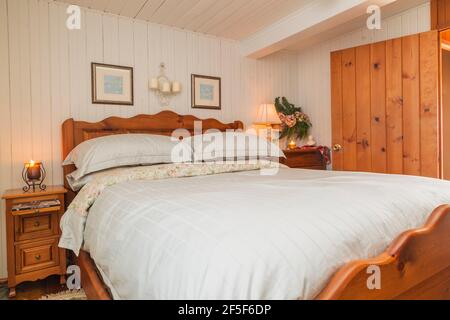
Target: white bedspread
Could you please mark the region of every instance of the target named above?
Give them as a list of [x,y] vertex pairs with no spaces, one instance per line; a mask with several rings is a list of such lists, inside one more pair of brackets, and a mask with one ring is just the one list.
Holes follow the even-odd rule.
[[[153,181],[132,181],[116,184],[105,189],[90,209],[84,234],[85,248],[91,254],[117,299],[311,299],[321,292],[333,274],[348,261],[378,256],[401,232],[422,226],[432,211],[441,204],[450,203],[450,183],[433,179],[388,175],[281,169],[277,176],[261,176],[258,171],[253,171]],[[72,215],[65,218],[65,233],[70,235],[70,226],[79,222]]]

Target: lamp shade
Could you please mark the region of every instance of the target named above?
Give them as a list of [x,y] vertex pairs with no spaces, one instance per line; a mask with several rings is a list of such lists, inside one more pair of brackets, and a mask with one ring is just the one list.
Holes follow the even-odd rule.
[[261,104],[258,110],[257,118],[254,124],[257,125],[274,125],[281,124],[281,122],[277,112],[274,104]]

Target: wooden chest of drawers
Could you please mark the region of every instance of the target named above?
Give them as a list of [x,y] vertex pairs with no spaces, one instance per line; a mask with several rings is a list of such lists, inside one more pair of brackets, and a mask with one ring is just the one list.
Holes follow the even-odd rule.
[[[65,210],[64,203],[66,190],[62,187],[48,187],[46,191],[25,193],[21,190],[9,190],[2,196],[6,201],[7,258],[9,297],[15,297],[15,287],[22,282],[44,279],[51,275],[60,275],[61,284],[65,282],[66,264],[65,250],[59,248],[58,244],[60,236],[60,220]],[[53,205],[43,206],[44,203]]]
[[285,156],[286,154],[286,159],[281,159],[280,162],[285,165],[291,168],[309,169],[322,170],[326,170],[327,165],[325,160],[320,151],[315,149],[309,150],[295,149],[293,150],[284,150]]

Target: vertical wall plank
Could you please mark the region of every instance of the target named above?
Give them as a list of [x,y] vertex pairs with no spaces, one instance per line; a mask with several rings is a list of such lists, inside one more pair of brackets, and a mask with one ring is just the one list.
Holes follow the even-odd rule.
[[420,138],[421,152],[420,156],[421,160],[421,175],[424,176],[437,178],[441,176],[439,159],[439,139],[440,133],[439,122],[438,95],[439,91],[438,87],[439,63],[439,52],[438,31],[434,31],[426,33],[420,34]]
[[[0,190],[10,189],[12,185],[12,173],[11,166],[12,162],[11,153],[11,126],[10,117],[11,113],[10,106],[10,88],[9,51],[8,28],[7,0],[0,0],[0,115],[1,113],[0,122],[1,131],[0,138]],[[6,253],[6,236],[5,227],[4,201],[2,201],[0,207],[2,213],[0,217],[0,278],[7,278]]]
[[[230,44],[225,41],[220,41],[220,53],[221,61],[219,62],[221,71],[221,75],[223,79],[223,84],[222,82],[223,87],[222,102],[225,105],[231,105],[231,89],[233,85],[231,75],[231,49]],[[230,115],[229,111],[225,107],[222,111],[222,118],[229,119],[231,115]]]
[[[118,20],[118,29],[119,35],[118,39],[119,47],[119,65],[131,67],[135,70],[134,55],[134,50],[133,52],[134,44],[133,22],[131,19],[120,17]],[[118,113],[115,113],[115,115],[126,117],[130,117],[135,115],[136,106],[124,106],[119,108]]]
[[355,48],[344,50],[342,54],[342,94],[343,134],[343,145],[344,161],[343,168],[347,171],[354,171],[357,167],[357,150],[356,137],[357,133],[356,126],[356,89]]
[[87,107],[85,98],[88,93],[88,89],[86,85],[84,79],[88,79],[90,74],[86,57],[87,48],[86,47],[87,40],[86,39],[87,36],[86,13],[84,9],[82,12],[81,26],[81,30],[72,30],[68,31],[69,41],[69,72],[71,92],[70,108],[72,117],[76,119],[87,119],[86,107]]
[[177,110],[180,110],[180,113],[189,114],[190,110],[190,105],[186,103],[186,102],[190,96],[190,92],[188,90],[188,84],[190,80],[187,64],[187,58],[185,54],[187,46],[187,37],[186,33],[178,30],[173,30],[174,44],[174,57],[173,66],[174,68],[173,77],[183,85],[181,93],[174,97],[173,103]]
[[419,35],[404,37],[402,45],[403,69],[403,91],[404,101],[403,114],[404,148],[404,173],[411,175],[420,175],[421,171],[420,154],[420,93],[419,64]]
[[[119,19],[116,15],[104,14],[103,17],[103,59],[105,64],[120,65],[120,54],[119,31]],[[127,107],[113,105],[104,105],[103,108],[98,108],[99,111],[103,109],[104,111],[97,116],[99,121],[105,114],[110,115],[118,115],[122,116],[124,111],[122,109]],[[95,106],[98,107],[99,105]]]
[[[54,5],[50,5],[49,10],[49,45],[50,69],[50,85],[51,99],[50,103],[51,107],[50,117],[51,121],[51,158],[53,159],[51,171],[57,167],[57,161],[58,155],[54,145],[58,142],[56,137],[58,134],[56,123],[57,123],[56,119],[59,119],[59,107],[61,104],[60,97],[61,91],[59,78],[60,62],[60,52],[59,50],[60,40],[58,36],[59,24],[59,16],[58,7]],[[52,184],[57,183],[57,178],[54,174],[53,177]]]
[[66,23],[67,17],[66,10],[66,6],[58,6],[55,13],[56,15],[56,21],[58,28],[58,37],[59,45],[57,49],[59,52],[59,65],[58,76],[60,95],[59,105],[53,107],[53,126],[54,130],[52,136],[53,141],[52,148],[54,152],[53,155],[53,174],[55,181],[63,181],[62,154],[62,132],[61,127],[63,122],[68,118],[72,117],[70,107],[71,96],[69,56],[69,32],[73,32],[66,28]]
[[[166,76],[173,80],[175,71],[174,68],[174,43],[173,32],[174,32],[172,28],[160,28],[160,35],[161,43],[160,41],[161,53],[161,57],[160,62],[164,62],[166,65]],[[164,105],[158,104],[157,112],[161,111],[167,108]],[[173,103],[173,99],[170,100],[169,108],[177,108]]]
[[30,35],[30,51],[34,53],[30,57],[30,73],[31,77],[30,81],[31,89],[31,121],[30,125],[32,130],[30,139],[32,140],[32,151],[31,158],[41,162],[43,156],[42,152],[43,148],[41,144],[42,140],[40,139],[41,125],[42,121],[41,116],[43,113],[41,99],[40,74],[41,67],[40,64],[40,36],[41,36],[39,28],[40,21],[39,20],[40,15],[35,13],[39,12],[38,0],[28,0],[29,7]]
[[[163,62],[161,47],[161,27],[157,25],[148,25],[148,53],[149,73],[148,78],[150,79],[155,77],[159,74],[160,70],[159,66],[161,62]],[[148,90],[149,98],[149,110],[148,110],[150,114],[157,113],[158,110],[161,110],[160,102],[156,95],[152,92]]]
[[372,172],[386,173],[387,169],[386,156],[387,149],[386,148],[386,51],[385,42],[381,42],[376,44],[371,45],[371,98],[371,111],[372,123],[371,127],[372,143]]
[[439,23],[438,16],[439,18],[438,11],[438,0],[431,0],[430,3],[431,22],[431,29],[434,30],[438,29],[439,27]]
[[[51,98],[50,61],[50,41],[49,18],[49,3],[45,1],[39,1],[39,27],[40,41],[39,45],[40,57],[40,77],[39,81],[41,100],[41,110],[39,127],[41,132],[41,136],[42,156],[41,160],[45,163],[48,169],[53,167],[52,146],[52,117],[47,115],[52,113]],[[47,170],[47,181],[53,181],[53,170]]]
[[393,174],[403,174],[403,98],[402,75],[402,39],[399,39],[391,40],[386,42],[386,91],[387,95],[386,100],[386,116],[387,138],[387,172]]
[[[86,11],[85,20],[86,18],[86,64],[79,67],[85,69],[90,79],[91,75],[91,63],[103,63],[104,61],[103,53],[104,49],[103,38],[103,26],[102,15],[96,12]],[[87,93],[85,96],[86,109],[84,113],[88,121],[97,121],[101,119],[103,114],[106,114],[104,105],[92,104],[91,83],[90,80],[85,82],[86,91]]]
[[[332,134],[333,132],[332,143],[334,145],[339,145],[343,146],[343,117],[342,96],[343,92],[342,85],[342,52],[332,52],[331,55],[331,86],[332,90],[331,94],[332,110]],[[337,152],[333,152],[333,170],[343,170],[343,154],[342,150]]]
[[135,114],[146,114],[148,109],[149,97],[148,93],[149,89],[148,64],[148,29],[146,23],[138,22],[136,21],[133,26],[134,32],[134,62],[137,67],[134,69],[135,103]]
[[[28,3],[24,0],[18,1],[8,1],[8,20],[10,60],[10,81],[11,103],[15,108],[11,108],[11,122],[16,124],[23,123],[31,124],[30,77],[30,57],[29,46],[30,40],[29,38]],[[12,128],[12,182],[15,186],[21,183],[20,173],[23,167],[23,162],[32,157],[31,146],[32,145],[30,137],[31,133],[31,125],[26,126],[14,125]]]
[[371,172],[372,168],[372,154],[371,150],[372,146],[371,131],[371,79],[370,75],[371,61],[371,52],[370,45],[356,47],[356,99],[357,121],[357,170],[360,171]]

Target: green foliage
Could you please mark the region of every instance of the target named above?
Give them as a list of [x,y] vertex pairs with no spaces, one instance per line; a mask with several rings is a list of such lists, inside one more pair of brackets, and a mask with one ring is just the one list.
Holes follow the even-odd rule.
[[297,112],[302,112],[302,110],[299,106],[298,108],[294,105],[290,103],[289,102],[286,97],[277,97],[275,100],[275,106],[278,113],[281,113],[285,115],[294,115],[296,111]]

